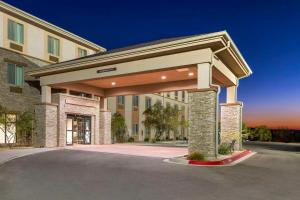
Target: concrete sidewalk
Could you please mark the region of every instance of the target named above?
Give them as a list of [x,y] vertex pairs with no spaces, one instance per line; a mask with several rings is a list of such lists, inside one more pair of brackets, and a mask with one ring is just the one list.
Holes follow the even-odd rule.
[[17,158],[25,156],[34,154],[39,153],[56,150],[60,148],[33,148],[29,147],[27,148],[19,148],[3,150],[0,150],[0,165],[6,162],[14,159]]
[[153,146],[149,146],[130,144],[113,144],[109,145],[77,145],[65,147],[65,149],[73,150],[90,151],[94,152],[111,153],[127,155],[134,156],[152,157],[161,158],[170,158],[182,156],[186,155],[188,153],[187,148],[177,147],[171,147]]

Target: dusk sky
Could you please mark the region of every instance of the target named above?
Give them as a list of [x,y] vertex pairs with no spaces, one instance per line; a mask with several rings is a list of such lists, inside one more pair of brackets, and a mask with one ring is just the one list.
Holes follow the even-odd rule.
[[[66,0],[44,0],[40,1],[32,0],[3,0],[38,17],[103,46],[108,49],[116,48],[157,39],[227,30],[233,39],[254,73],[251,77],[241,80],[238,92],[238,99],[244,102],[244,120],[248,126],[266,125],[272,128],[285,127],[300,129],[300,7],[300,1],[294,0],[267,0],[249,1],[233,0],[195,1],[181,0],[165,1],[161,0],[139,1],[88,0],[84,1]],[[223,91],[220,100],[225,101]]]

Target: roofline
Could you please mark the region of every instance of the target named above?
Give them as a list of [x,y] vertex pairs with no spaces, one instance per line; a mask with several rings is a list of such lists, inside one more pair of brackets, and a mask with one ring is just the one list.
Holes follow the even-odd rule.
[[15,7],[0,0],[0,8],[2,8],[7,11],[15,14],[26,19],[34,22],[43,27],[45,27],[49,29],[59,33],[74,40],[78,41],[96,50],[101,51],[106,51],[106,49],[100,46],[81,37],[70,32],[52,24],[46,21],[32,15]]
[[188,45],[201,42],[206,42],[210,40],[217,39],[221,40],[224,46],[228,40],[233,44],[230,48],[235,55],[238,59],[242,69],[245,73],[245,76],[248,76],[252,74],[252,71],[239,51],[226,31],[218,32],[189,37],[172,41],[160,43],[152,45],[135,48],[118,52],[114,52],[109,54],[102,54],[90,57],[79,59],[72,60],[61,63],[54,64],[35,70],[28,72],[28,75],[39,77],[50,74],[52,71],[52,74],[58,71],[61,72],[65,70],[78,70],[82,69],[84,65],[89,65],[96,64],[104,62],[113,61],[113,59],[123,59],[130,58],[130,56],[141,55],[157,51],[162,51],[168,49],[179,47],[183,47],[184,45]]

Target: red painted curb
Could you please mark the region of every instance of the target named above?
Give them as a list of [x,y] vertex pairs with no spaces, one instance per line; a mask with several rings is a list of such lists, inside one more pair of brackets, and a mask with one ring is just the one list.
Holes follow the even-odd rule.
[[213,165],[211,166],[218,165],[224,165],[229,164],[245,156],[246,156],[253,152],[250,150],[246,150],[238,154],[222,160],[212,161],[201,161],[193,160],[189,160],[188,163],[192,165]]

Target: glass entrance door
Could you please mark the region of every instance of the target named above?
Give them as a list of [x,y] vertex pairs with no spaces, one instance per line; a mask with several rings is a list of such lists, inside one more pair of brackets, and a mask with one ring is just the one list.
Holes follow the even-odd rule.
[[87,116],[73,115],[68,115],[67,118],[67,124],[66,143],[67,145],[78,144],[91,144],[91,117]]

